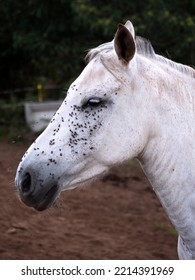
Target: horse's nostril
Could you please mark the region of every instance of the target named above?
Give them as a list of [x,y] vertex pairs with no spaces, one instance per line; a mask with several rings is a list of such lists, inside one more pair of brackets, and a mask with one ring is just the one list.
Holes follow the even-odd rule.
[[24,195],[26,195],[30,193],[31,189],[31,175],[29,173],[25,173],[21,182],[21,190]]

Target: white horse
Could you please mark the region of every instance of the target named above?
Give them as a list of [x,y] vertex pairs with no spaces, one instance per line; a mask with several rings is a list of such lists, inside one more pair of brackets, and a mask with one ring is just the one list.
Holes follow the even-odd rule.
[[63,190],[72,189],[85,183],[105,172],[111,167],[128,159],[137,158],[143,168],[172,223],[179,234],[178,245],[179,259],[195,259],[195,91],[195,69],[174,62],[156,54],[149,42],[139,37],[135,37],[134,27],[129,20],[125,25],[119,25],[113,41],[102,45],[90,51],[87,56],[88,62],[87,66],[70,87],[66,98],[46,129],[31,146],[23,157],[19,165],[16,176],[16,185],[22,201],[26,204],[38,210],[43,210],[50,207]]

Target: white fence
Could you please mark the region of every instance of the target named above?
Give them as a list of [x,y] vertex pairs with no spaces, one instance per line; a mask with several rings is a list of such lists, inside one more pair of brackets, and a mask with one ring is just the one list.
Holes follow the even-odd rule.
[[24,103],[25,115],[25,119],[28,126],[33,132],[38,132],[43,130],[48,124],[52,118],[54,114],[60,106],[62,102],[62,100],[58,100],[60,101],[49,101],[40,103],[36,102],[26,102]]

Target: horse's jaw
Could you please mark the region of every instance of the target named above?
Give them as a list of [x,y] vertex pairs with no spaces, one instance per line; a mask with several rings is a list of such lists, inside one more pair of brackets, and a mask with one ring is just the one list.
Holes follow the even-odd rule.
[[72,174],[71,176],[67,176],[67,174],[65,173],[61,176],[58,183],[61,191],[70,190],[83,186],[88,185],[93,181],[98,179],[102,177],[108,172],[109,168],[108,166],[102,165],[95,165],[91,164],[90,168],[87,168],[87,165],[80,173]]

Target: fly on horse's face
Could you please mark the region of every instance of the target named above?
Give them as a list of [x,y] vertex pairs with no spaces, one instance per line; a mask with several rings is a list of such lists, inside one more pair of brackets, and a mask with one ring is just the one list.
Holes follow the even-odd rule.
[[[110,43],[109,50],[104,50],[104,45],[100,46],[99,53],[90,58],[90,61],[81,74],[69,88],[66,98],[46,129],[32,145],[24,156],[18,168],[16,179],[16,184],[18,188],[20,196],[23,202],[39,210],[43,210],[49,207],[59,195],[62,190],[73,188],[105,172],[110,167],[118,163],[138,155],[141,151],[146,137],[140,137],[144,125],[140,126],[140,116],[137,115],[137,105],[134,90],[134,81],[135,63],[134,59],[135,53],[134,30],[129,21],[126,26],[120,25],[113,42]],[[131,100],[134,94],[134,101]],[[128,105],[129,109],[125,109]]]

